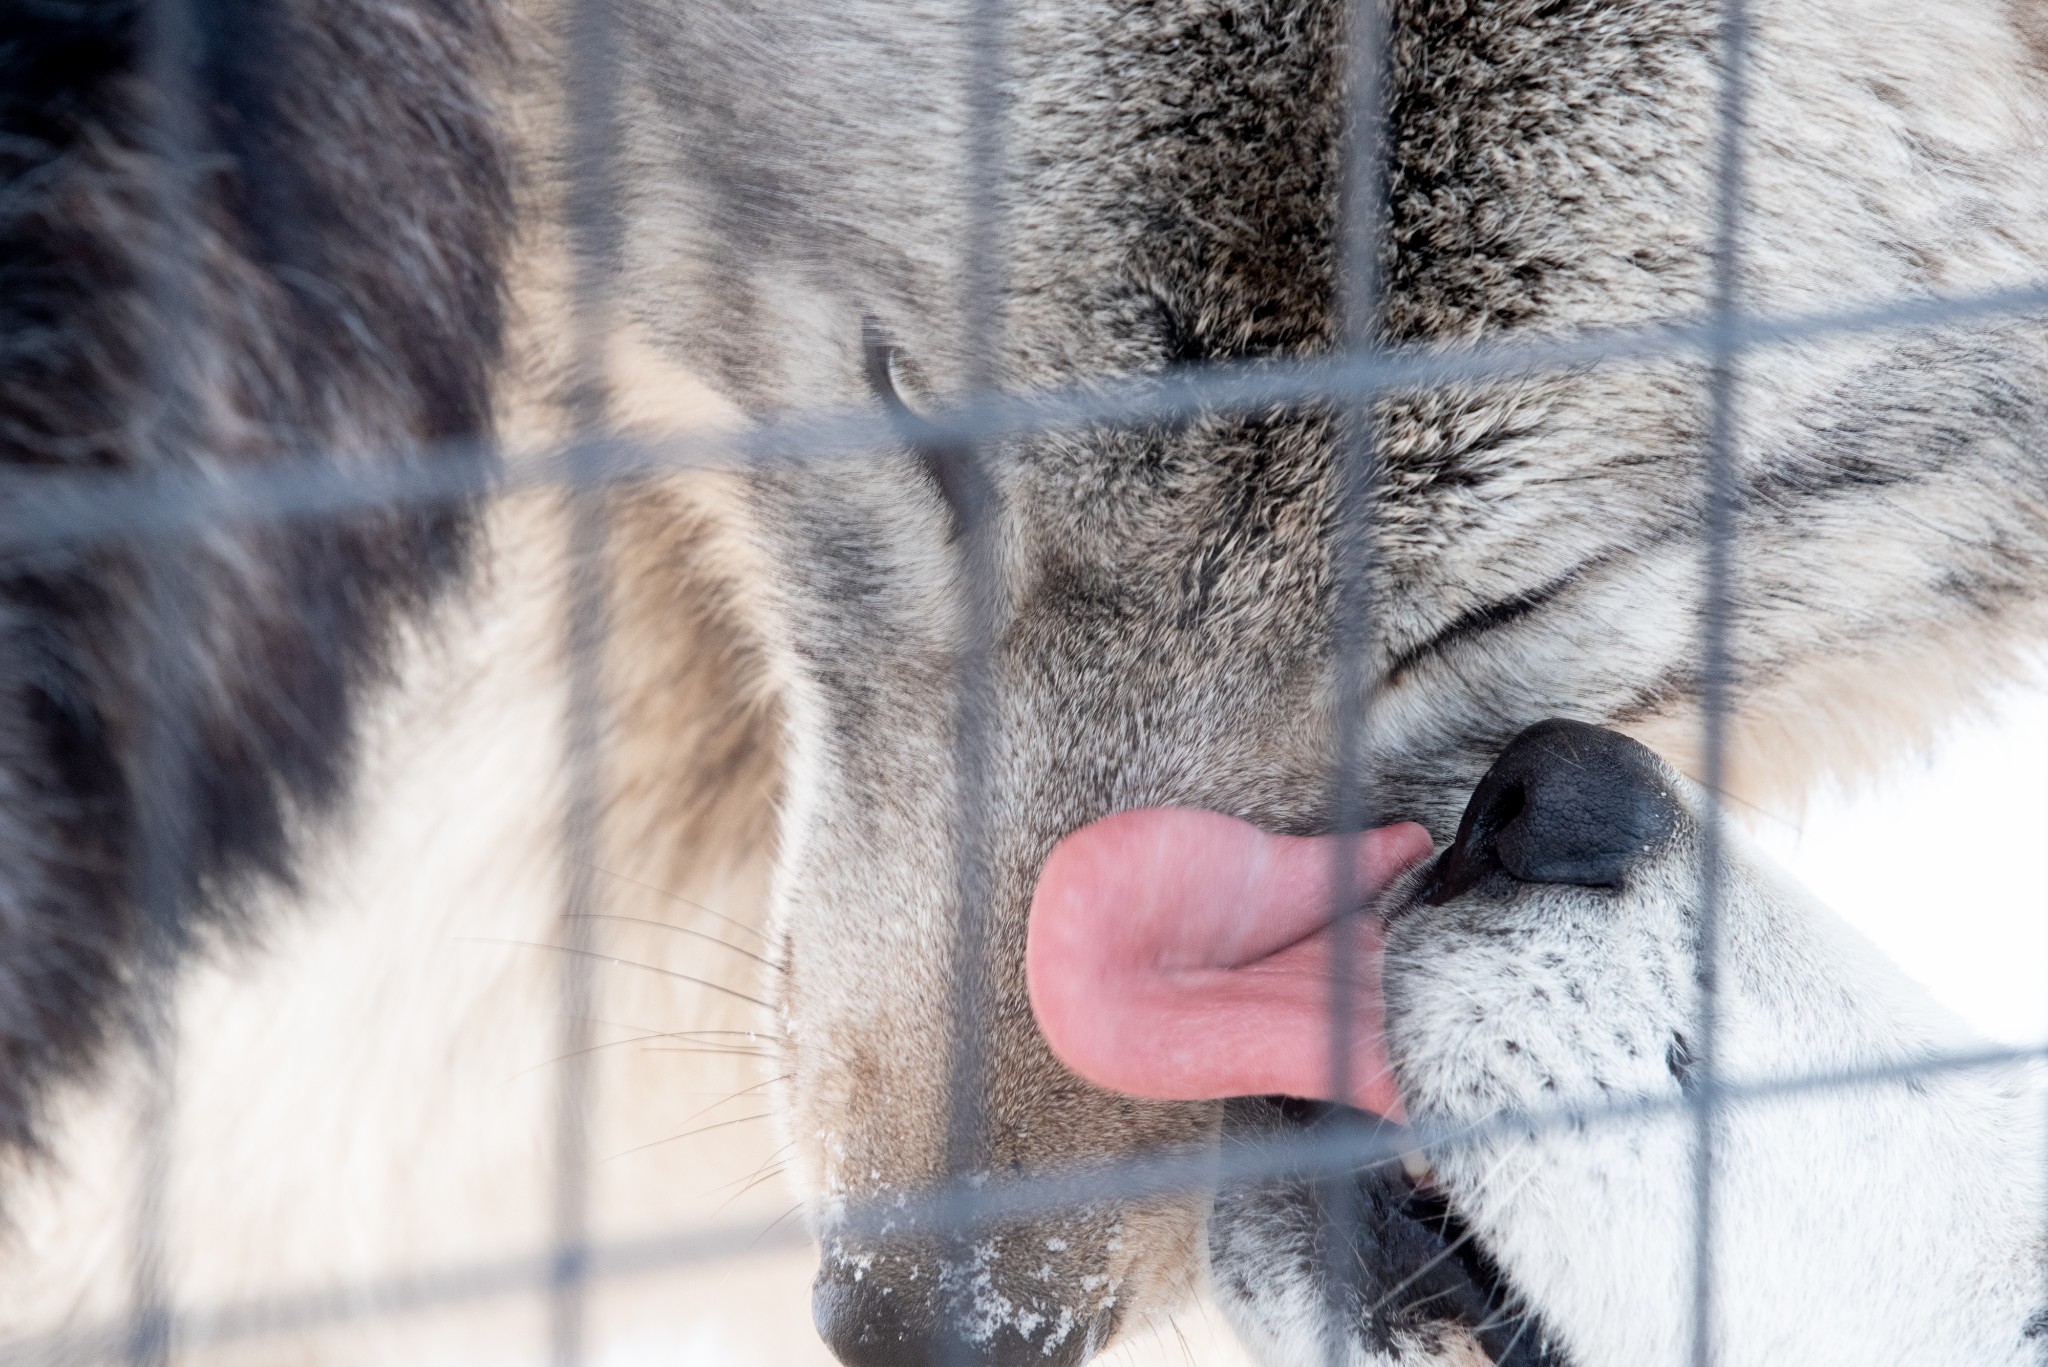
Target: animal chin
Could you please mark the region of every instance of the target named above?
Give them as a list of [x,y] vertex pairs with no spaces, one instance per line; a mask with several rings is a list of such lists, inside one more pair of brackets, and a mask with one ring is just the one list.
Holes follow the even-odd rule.
[[1454,1267],[1485,1314],[1478,1322],[1464,1326],[1496,1367],[1566,1367],[1567,1359],[1550,1342],[1538,1315],[1530,1308],[1480,1238],[1465,1223],[1453,1203],[1434,1180],[1434,1174],[1420,1154],[1413,1152],[1403,1157],[1397,1179],[1407,1187],[1407,1198],[1388,1218],[1407,1222],[1437,1241],[1445,1267]]
[[[1218,1222],[1212,1226],[1212,1259],[1220,1292],[1235,1304],[1233,1314],[1277,1341],[1288,1337],[1278,1321],[1299,1322],[1305,1311],[1324,1324],[1333,1306],[1366,1360],[1463,1366],[1483,1359],[1500,1367],[1570,1367],[1541,1321],[1441,1187],[1421,1154],[1413,1153],[1350,1173],[1350,1190],[1337,1190],[1306,1168],[1259,1179],[1218,1193]],[[1367,1134],[1377,1119],[1347,1108],[1289,1098],[1233,1100],[1226,1124],[1226,1144],[1250,1155],[1288,1137],[1352,1126]],[[1352,1268],[1357,1284],[1337,1288],[1328,1281],[1332,1267]],[[1331,1238],[1348,1243],[1343,1257],[1330,1257]],[[1275,1279],[1293,1281],[1292,1288],[1276,1289]]]

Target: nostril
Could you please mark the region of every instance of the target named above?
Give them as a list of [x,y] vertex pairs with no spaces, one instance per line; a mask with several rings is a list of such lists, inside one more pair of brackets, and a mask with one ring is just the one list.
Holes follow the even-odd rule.
[[1677,828],[1678,808],[1662,765],[1648,749],[1618,733],[1576,722],[1552,720],[1527,728],[1504,750],[1472,796],[1455,841],[1441,861],[1427,900],[1441,905],[1498,873],[1525,883],[1618,887],[1631,869],[1664,845]]
[[1523,813],[1526,803],[1526,788],[1521,782],[1513,782],[1501,788],[1496,797],[1489,804],[1475,823],[1475,829],[1483,832],[1482,838],[1493,839]]

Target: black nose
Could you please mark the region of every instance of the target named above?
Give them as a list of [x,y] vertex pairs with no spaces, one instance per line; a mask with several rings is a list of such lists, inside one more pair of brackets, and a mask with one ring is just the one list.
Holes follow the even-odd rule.
[[922,1298],[900,1297],[879,1278],[855,1277],[851,1271],[821,1272],[814,1285],[812,1302],[814,1323],[830,1350],[847,1367],[893,1367],[897,1364],[919,1364],[936,1361],[936,1318]]
[[[814,1283],[812,1302],[815,1327],[835,1357],[847,1367],[1076,1367],[1085,1360],[1092,1335],[1086,1327],[1047,1313],[1014,1314],[964,1330],[952,1326],[979,1318],[973,1305],[949,1306],[950,1314],[941,1316],[938,1303],[955,1299],[939,1288],[930,1263],[918,1259],[839,1257],[829,1259]],[[924,1275],[909,1277],[910,1267],[918,1267]]]
[[1617,733],[1578,722],[1551,719],[1525,729],[1506,748],[1478,786],[1463,815],[1456,840],[1440,861],[1427,900],[1441,905],[1499,874],[1526,883],[1619,887],[1630,870],[1663,846],[1677,828],[1679,810],[1659,760],[1645,747]]

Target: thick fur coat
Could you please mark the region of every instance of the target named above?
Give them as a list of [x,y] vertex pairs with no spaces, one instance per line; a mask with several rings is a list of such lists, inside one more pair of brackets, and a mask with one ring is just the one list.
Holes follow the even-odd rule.
[[[511,165],[482,87],[502,56],[496,20],[485,5],[208,6],[176,40],[161,37],[147,5],[12,6],[0,42],[0,426],[17,534],[64,506],[62,477],[128,475],[131,497],[270,470],[387,471],[481,459],[503,320],[502,258],[511,234]],[[357,695],[385,676],[395,618],[424,607],[462,566],[470,518],[460,507],[403,507],[293,525],[217,524],[154,544],[111,538],[14,546],[6,556],[0,682],[7,878],[0,893],[0,1135],[29,1144],[46,1083],[88,1063],[122,1015],[153,920],[179,940],[203,934],[229,916],[253,876],[290,877],[293,826],[332,808],[350,783]],[[416,97],[367,101],[363,88],[396,84]],[[70,508],[121,496],[82,485]]]
[[[990,1357],[1077,1360],[1188,1290],[1218,1239],[1206,1193],[1110,1204],[993,1231],[963,1260],[928,1230],[877,1243],[840,1232],[835,1212],[973,1174],[1031,1174],[1215,1138],[1221,1106],[1141,1102],[1086,1086],[1050,1056],[1027,1009],[1022,945],[1033,878],[1053,840],[1100,815],[1140,805],[1200,805],[1293,833],[1328,829],[1339,681],[1331,643],[1344,424],[1311,403],[1007,439],[980,452],[988,488],[968,518],[931,453],[897,448],[623,490],[616,499],[606,843],[663,887],[775,851],[773,976],[791,1162],[822,1241],[821,1306],[852,1284],[889,1289],[895,1309],[830,1328],[841,1353],[963,1331]],[[692,3],[617,8],[619,256],[593,265],[608,294],[621,422],[663,428],[688,372],[759,420],[822,404],[919,411],[958,399],[993,319],[996,378],[1012,389],[1135,380],[1196,364],[1314,357],[1337,344],[1347,65],[1343,7],[1324,2],[1018,3],[1008,18],[997,292],[971,299],[966,24],[950,5]],[[492,429],[516,455],[562,434],[564,251],[554,19],[438,3],[209,14],[189,51],[151,68],[139,10],[38,19],[0,53],[10,71],[1,433],[23,485],[69,470],[222,479],[243,468],[465,460]],[[293,870],[292,845],[366,766],[392,784],[435,678],[553,669],[543,632],[506,632],[501,656],[403,643],[427,610],[479,525],[464,508],[212,529],[160,560],[118,547],[10,560],[4,805],[13,844],[0,927],[0,1123],[27,1144],[40,1095],[92,1062],[149,954],[150,898],[214,926]],[[1369,744],[1376,810],[1450,836],[1472,787],[1507,740],[1546,715],[1612,724],[1697,768],[1708,414],[1705,358],[1684,350],[1388,394],[1377,403]],[[1983,688],[2042,627],[2048,507],[2035,449],[2048,391],[2048,343],[2037,320],[1993,314],[1946,326],[1812,335],[1743,360],[1734,479],[1731,782],[1758,793],[1871,762]],[[1693,0],[1400,0],[1390,5],[1380,343],[1424,350],[1697,318],[1710,300],[1719,13]],[[2040,15],[2024,0],[1961,0],[1940,16],[1895,0],[1756,5],[1738,294],[1746,312],[1803,317],[2030,284],[2048,275],[2048,195],[2035,172],[2048,120]],[[988,1085],[972,1153],[959,1149],[949,1094],[962,980]],[[988,628],[984,757],[963,789],[956,709],[975,606]],[[477,575],[559,572],[519,514],[499,514]],[[374,694],[414,720],[358,761],[356,704]],[[141,852],[184,850],[168,893],[134,874]],[[971,791],[980,856],[964,881],[953,853]],[[162,137],[165,90],[183,82],[193,114]],[[962,886],[987,932],[962,962]],[[537,780],[521,833],[561,795]],[[1630,1360],[1582,1336],[1585,1363]]]

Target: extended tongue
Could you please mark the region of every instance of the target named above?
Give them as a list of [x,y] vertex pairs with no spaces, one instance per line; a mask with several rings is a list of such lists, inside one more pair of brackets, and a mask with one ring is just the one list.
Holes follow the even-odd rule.
[[1384,827],[1353,837],[1276,837],[1232,817],[1198,810],[1159,808],[1119,814],[1075,831],[1055,846],[1040,875],[1031,913],[1026,964],[1032,1005],[1051,1048],[1075,1072],[1101,1085],[1145,1097],[1182,1100],[1272,1093],[1340,1101],[1399,1118],[1403,1112],[1389,1071],[1382,1031],[1378,929],[1369,915],[1355,918],[1348,1095],[1334,1097],[1330,968],[1333,877],[1342,846],[1350,845],[1354,906],[1431,853],[1430,837],[1414,823]]

